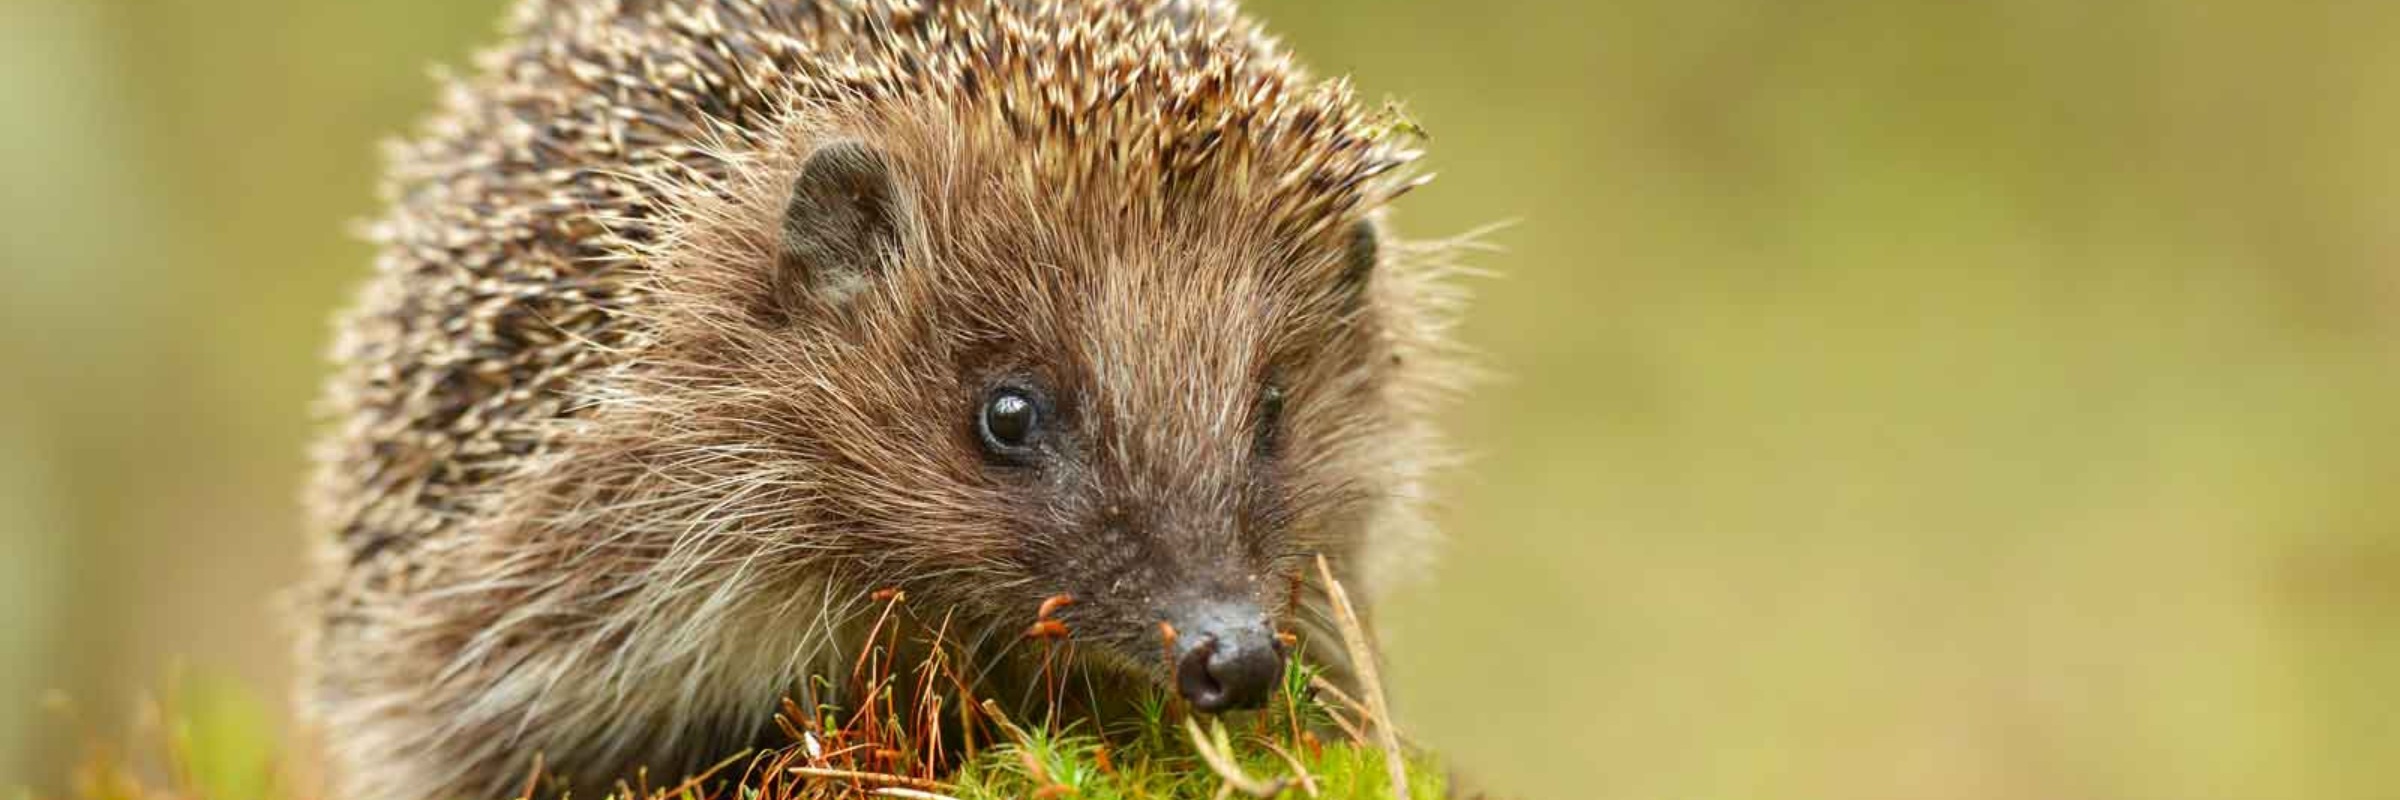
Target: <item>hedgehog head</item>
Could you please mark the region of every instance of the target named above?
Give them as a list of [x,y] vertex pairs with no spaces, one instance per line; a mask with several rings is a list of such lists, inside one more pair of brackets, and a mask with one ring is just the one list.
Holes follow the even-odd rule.
[[783,121],[732,135],[711,151],[731,178],[684,191],[652,252],[666,302],[660,348],[676,355],[650,380],[679,424],[705,430],[667,461],[745,453],[751,496],[711,504],[743,514],[744,563],[836,568],[864,588],[890,585],[990,630],[1022,631],[1048,597],[1076,598],[1053,618],[1093,662],[1171,682],[1203,710],[1257,703],[1281,676],[1302,567],[1319,553],[1345,564],[1369,526],[1415,490],[1405,469],[1425,449],[1404,390],[1415,289],[1395,276],[1376,210],[1410,185],[1396,169],[1412,157],[1338,84],[1315,84],[1278,57],[1256,51],[1233,18],[1140,19],[1097,5],[1042,13],[1083,15],[1071,20],[1025,20],[1005,6],[972,12],[1007,29],[990,38],[935,21],[912,28],[911,59],[878,58],[882,71],[836,65],[809,76]]

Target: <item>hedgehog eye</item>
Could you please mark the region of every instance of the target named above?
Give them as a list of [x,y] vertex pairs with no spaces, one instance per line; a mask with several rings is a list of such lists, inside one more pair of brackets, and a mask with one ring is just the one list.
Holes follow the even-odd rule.
[[1285,400],[1285,392],[1280,386],[1269,384],[1262,389],[1259,401],[1259,410],[1256,417],[1254,433],[1254,447],[1260,455],[1271,455],[1277,448]]
[[1001,387],[993,390],[984,398],[978,417],[977,424],[983,445],[991,455],[1020,460],[1030,455],[1031,442],[1040,422],[1040,411],[1030,392],[1014,387]]

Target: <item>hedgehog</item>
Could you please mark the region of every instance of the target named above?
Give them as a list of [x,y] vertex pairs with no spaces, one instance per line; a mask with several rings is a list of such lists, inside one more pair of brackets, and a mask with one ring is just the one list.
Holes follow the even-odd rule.
[[[1230,2],[1203,0],[526,0],[417,135],[390,154],[374,274],[338,325],[310,510],[321,532],[302,625],[300,705],[325,746],[334,797],[358,800],[505,797],[540,763],[570,785],[596,791],[638,771],[686,771],[760,741],[779,698],[858,651],[867,596],[888,587],[997,644],[1061,594],[1076,665],[1109,693],[1168,692],[1209,714],[1259,705],[1296,657],[1345,675],[1319,594],[1290,589],[1318,556],[1369,599],[1422,564],[1432,540],[1427,481],[1448,458],[1433,418],[1467,371],[1447,335],[1461,305],[1444,246],[1393,239],[1388,204],[1429,177],[1412,168],[1423,138],[1390,105],[1369,109],[1343,81],[1315,79]],[[1012,670],[978,672],[1007,698]]]

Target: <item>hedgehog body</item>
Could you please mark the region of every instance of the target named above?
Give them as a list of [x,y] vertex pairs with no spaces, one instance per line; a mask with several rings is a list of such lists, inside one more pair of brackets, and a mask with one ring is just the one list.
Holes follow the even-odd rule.
[[1285,582],[1319,553],[1370,596],[1423,551],[1422,483],[1440,453],[1428,416],[1455,373],[1441,338],[1454,302],[1433,249],[1385,241],[1378,209],[1408,187],[1409,149],[1340,85],[1315,82],[1230,6],[1209,0],[850,2],[799,0],[532,0],[419,136],[394,153],[376,274],[341,324],[312,510],[325,532],[302,653],[304,705],[328,745],[336,796],[351,800],[502,796],[522,781],[537,757],[590,792],[635,769],[687,770],[752,742],[781,696],[856,651],[856,612],[875,588],[904,587],[917,607],[953,609],[963,630],[1018,631],[1047,596],[1078,597],[1062,614],[1096,670],[1140,682],[1177,680],[1152,660],[1157,622],[1219,632],[1194,656],[1202,674],[1249,645],[1261,619],[1320,621],[1286,600]]

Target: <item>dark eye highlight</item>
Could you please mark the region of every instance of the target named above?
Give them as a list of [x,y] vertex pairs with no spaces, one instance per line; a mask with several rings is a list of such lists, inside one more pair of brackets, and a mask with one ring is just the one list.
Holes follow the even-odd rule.
[[992,456],[1021,462],[1033,456],[1034,440],[1040,428],[1042,414],[1039,405],[1031,392],[1020,387],[1004,386],[992,390],[985,396],[978,411],[976,423],[983,447]]

